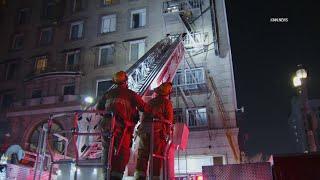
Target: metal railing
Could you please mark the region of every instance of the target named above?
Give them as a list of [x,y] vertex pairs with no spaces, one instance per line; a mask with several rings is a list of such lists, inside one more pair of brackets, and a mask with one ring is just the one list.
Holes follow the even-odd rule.
[[172,0],[174,1],[169,1],[163,2],[163,13],[167,13],[178,12],[200,8],[202,4],[202,0]]

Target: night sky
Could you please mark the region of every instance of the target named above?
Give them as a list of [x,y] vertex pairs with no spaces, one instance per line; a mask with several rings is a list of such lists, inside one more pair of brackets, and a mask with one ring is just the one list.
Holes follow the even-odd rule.
[[[295,71],[298,64],[303,64],[307,68],[309,77],[308,84],[309,98],[320,98],[320,59],[318,54],[320,53],[320,20],[319,9],[315,0],[298,1],[286,0],[272,0],[264,1],[250,0],[232,1],[226,0],[231,44],[234,65],[238,107],[245,106],[245,121],[244,126],[240,127],[249,134],[249,139],[247,143],[249,154],[254,154],[260,152],[265,154],[284,153],[290,153],[294,151],[294,145],[289,133],[288,120],[290,112],[290,101],[294,93],[291,81],[291,77]],[[288,18],[288,23],[274,23],[270,22],[270,17]]]

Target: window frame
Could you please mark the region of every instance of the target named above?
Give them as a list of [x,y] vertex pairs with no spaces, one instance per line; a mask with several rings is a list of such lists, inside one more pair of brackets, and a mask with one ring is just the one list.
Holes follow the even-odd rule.
[[[70,95],[76,95],[76,88],[75,84],[66,84],[62,86],[62,94],[63,96]],[[68,87],[74,87],[73,92],[74,90],[73,94],[65,94],[65,88]]]
[[[53,32],[54,34],[53,29],[53,27],[45,27],[47,28],[42,28],[40,29],[39,38],[38,44],[41,46],[50,45],[53,41]],[[51,36],[49,41],[44,43],[42,43],[42,40],[41,42],[43,35],[43,34],[45,31],[49,31],[47,30],[51,31]]]
[[[30,17],[30,12],[31,12],[30,8],[22,8],[18,10],[17,23],[19,25],[24,25],[29,23]],[[22,12],[26,13],[25,22],[22,22],[21,24],[21,16],[22,18],[21,14]]]
[[[185,86],[184,87],[185,89],[194,90],[198,89],[198,84],[206,83],[205,82],[205,75],[204,68],[202,67],[197,67],[199,68],[185,69],[185,73],[184,82]],[[193,70],[194,71],[198,71],[196,70],[201,70],[201,81],[193,83],[188,83],[187,74],[189,70],[191,74]],[[194,88],[190,86],[195,86]],[[193,81],[193,79],[190,80]]]
[[[44,71],[48,68],[48,61],[49,59],[47,55],[42,55],[44,56],[39,56],[35,58],[34,68],[34,72],[38,73],[42,73]],[[37,62],[42,59],[46,59],[45,63],[45,67],[41,70],[38,70],[37,66]]]
[[55,8],[56,5],[57,4],[52,1],[48,1],[50,2],[46,2],[45,8],[44,11],[44,16],[47,18],[54,18],[55,14],[53,14],[49,16],[48,13],[48,9],[51,5],[51,8]]
[[[130,23],[129,25],[130,29],[132,29],[133,30],[143,28],[147,26],[147,9],[145,6],[144,8],[134,9],[130,10],[130,21],[129,19]],[[141,13],[142,14],[144,13],[145,15],[144,24],[140,26],[140,17],[139,20],[139,27],[134,28],[133,25],[133,14],[139,14],[139,17]]]
[[[5,67],[5,80],[11,80],[15,78],[16,73],[17,69],[17,65],[19,65],[15,62],[10,62],[12,63],[7,63]],[[14,67],[16,68],[12,71],[14,71],[12,77],[13,78],[9,78],[8,76],[9,74],[9,70],[12,65],[16,66]]]
[[77,49],[79,50],[70,51],[66,52],[65,55],[65,70],[69,71],[67,70],[69,70],[68,67],[69,67],[68,65],[69,55],[74,54],[78,54],[78,56],[77,63],[72,65],[75,66],[79,65],[81,56],[81,50]]
[[[105,34],[115,32],[117,31],[117,14],[110,14],[106,15],[102,15],[100,18],[100,34]],[[108,29],[108,31],[103,32],[105,31],[103,31],[104,19],[110,19],[110,25]],[[115,21],[114,26],[114,30],[111,30],[111,26],[113,17],[114,16]],[[111,18],[108,18],[109,17]]]
[[[75,13],[85,10],[87,5],[87,0],[73,0],[71,2],[71,7],[72,5],[71,9],[72,13]],[[81,5],[80,9],[77,9],[77,2],[78,2],[81,1],[82,4]]]
[[[100,46],[98,52],[98,67],[101,67],[110,65],[114,63],[115,49],[115,48],[114,44],[107,44],[109,45]],[[101,64],[101,55],[102,49],[106,49],[107,48],[111,48],[113,51],[112,57],[113,56],[111,63],[106,64],[102,65]]]
[[[191,128],[206,127],[208,126],[208,111],[207,107],[203,106],[199,106],[201,107],[187,108],[185,109],[186,115],[186,122],[188,126],[189,127]],[[200,124],[200,126],[197,118],[195,122],[198,124],[191,126],[190,125],[190,118],[189,111],[196,110],[196,111],[201,109],[205,109],[205,114],[206,120],[205,124]]]
[[[133,62],[133,60],[131,58],[132,51],[131,48],[132,44],[138,44],[142,42],[144,43],[143,49],[144,47],[144,51],[143,55],[142,54],[139,58],[139,49],[138,50],[138,59],[136,60],[139,60],[146,52],[146,39],[138,39],[140,40],[135,40],[129,41],[129,62]],[[139,48],[139,44],[138,47]]]
[[100,6],[103,7],[107,7],[121,3],[120,2],[120,0],[110,0],[113,1],[109,4],[105,3],[105,0],[100,0]]
[[[34,88],[36,89],[32,89],[31,94],[30,98],[31,96],[31,99],[42,98],[43,97],[43,93],[42,89],[38,88]],[[34,91],[40,91],[40,96],[38,97],[34,97],[33,94],[34,96]]]
[[[178,80],[182,82],[183,83],[175,84],[174,85],[175,87],[180,86],[182,86],[187,89],[194,90],[199,88],[191,88],[187,86],[189,86],[201,84],[206,82],[205,75],[205,71],[203,67],[196,67],[198,68],[186,69],[182,70],[178,70],[175,76],[178,74],[180,74],[180,79]],[[192,71],[196,71],[197,70],[201,70],[201,81],[194,83],[188,83],[187,74],[190,71],[192,74]],[[175,77],[173,82],[176,82]]]
[[[24,39],[24,33],[17,33],[13,35],[13,41],[12,39],[11,49],[15,50],[19,50],[23,49]],[[19,37],[23,39],[22,40],[21,47],[16,47],[17,38]]]
[[[79,40],[84,38],[84,21],[82,20],[78,20],[80,21],[77,21],[70,23],[69,34],[69,40],[73,41],[74,40]],[[82,27],[81,31],[81,35],[79,38],[79,34],[77,34],[77,38],[72,38],[72,30],[73,26],[77,26],[75,25],[81,25]],[[77,33],[79,33],[79,28],[78,31]]]
[[99,83],[99,82],[110,81],[112,82],[112,79],[110,78],[106,78],[104,79],[100,79],[96,80],[96,90],[95,97],[98,97],[98,89],[99,85],[98,87]]

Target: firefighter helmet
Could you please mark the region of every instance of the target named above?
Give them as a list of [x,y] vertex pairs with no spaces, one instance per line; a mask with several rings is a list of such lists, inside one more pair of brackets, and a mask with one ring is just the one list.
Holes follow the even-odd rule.
[[114,74],[112,79],[115,84],[122,84],[128,80],[128,78],[127,73],[123,71],[120,71]]
[[170,94],[172,90],[172,83],[170,82],[164,82],[166,83],[162,83],[159,87],[158,86],[155,90],[157,94],[165,96]]

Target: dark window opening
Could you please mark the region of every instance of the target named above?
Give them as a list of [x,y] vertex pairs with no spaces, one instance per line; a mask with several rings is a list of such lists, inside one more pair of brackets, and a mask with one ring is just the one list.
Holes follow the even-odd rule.
[[39,44],[42,45],[50,44],[52,40],[52,35],[53,33],[51,28],[47,28],[49,29],[45,29],[41,30],[40,35],[40,40]]
[[22,25],[23,24],[27,24],[29,20],[30,14],[30,10],[26,8],[27,9],[23,9],[19,10],[18,15],[18,24]]
[[97,97],[101,97],[113,84],[114,83],[110,80],[105,80],[107,81],[102,81],[98,82],[97,89]]
[[3,94],[2,104],[2,108],[9,108],[13,103],[13,94],[5,94],[4,96]]
[[15,35],[13,41],[12,45],[12,49],[17,50],[22,49],[23,45],[24,38],[23,34],[17,34],[19,35]]
[[5,77],[7,77],[4,79],[8,80],[12,80],[14,78],[16,70],[17,64],[11,63],[13,64],[8,64],[6,68],[6,75]]
[[32,93],[32,98],[41,98],[42,96],[42,90],[38,90],[40,89],[36,90],[33,90]]
[[75,86],[73,85],[69,86],[66,86],[65,85],[63,94],[66,95],[75,95]]
[[74,12],[78,12],[84,10],[86,6],[86,0],[73,0],[72,3],[72,11]]
[[137,14],[133,14],[132,18],[133,24],[133,28],[137,28],[141,26],[139,26],[140,23],[139,18],[140,20],[140,16],[137,12]]

